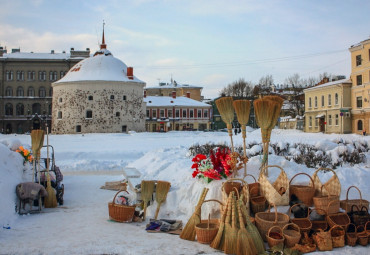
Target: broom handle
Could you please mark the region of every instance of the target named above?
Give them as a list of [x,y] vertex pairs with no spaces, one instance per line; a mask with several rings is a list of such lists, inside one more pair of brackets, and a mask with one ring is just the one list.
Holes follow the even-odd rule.
[[[246,127],[244,124],[242,127],[242,131],[243,145],[243,150],[244,156],[246,159]],[[244,163],[244,179],[247,175],[247,172],[246,163]]]
[[155,219],[156,221],[159,213],[160,207],[162,202],[161,202],[159,203],[158,203],[155,214]]
[[232,152],[234,152],[234,148],[232,136],[233,136],[232,133],[232,125],[231,124],[227,124],[228,133],[231,141],[231,146]]

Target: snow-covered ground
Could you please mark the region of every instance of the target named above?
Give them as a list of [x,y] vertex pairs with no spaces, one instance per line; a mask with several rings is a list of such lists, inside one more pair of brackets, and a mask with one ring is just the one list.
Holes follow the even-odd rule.
[[[207,185],[203,181],[192,178],[191,159],[187,148],[195,144],[230,142],[228,134],[223,132],[170,132],[165,133],[95,134],[73,135],[50,135],[49,139],[55,150],[56,163],[63,172],[65,189],[64,205],[56,208],[44,209],[41,214],[21,215],[15,214],[15,187],[18,183],[30,180],[32,170],[29,166],[23,167],[22,157],[16,152],[12,151],[20,145],[30,148],[32,138],[28,135],[0,135],[0,224],[5,227],[0,229],[0,254],[222,254],[208,246],[193,242],[182,240],[178,236],[162,233],[146,233],[145,228],[146,222],[123,224],[109,221],[107,204],[111,201],[116,192],[99,188],[106,182],[123,180],[122,168],[134,167],[140,171],[143,179],[171,181],[171,188],[166,201],[161,207],[159,218],[178,219],[186,223],[193,211],[203,187],[211,188],[206,198],[221,199],[221,181],[214,181]],[[319,147],[335,156],[340,150],[334,141],[341,139],[348,141],[365,141],[370,147],[370,138],[351,134],[343,135],[309,134],[298,131],[274,129],[271,138],[271,143],[306,143]],[[366,162],[355,166],[345,165],[336,169],[342,188],[341,200],[345,198],[347,187],[355,185],[361,190],[363,199],[370,200],[370,187],[367,183],[370,179],[370,154],[366,153]],[[269,165],[280,165],[291,179],[296,173],[303,172],[312,175],[315,169],[300,165],[279,156],[269,155]],[[368,254],[369,248],[357,246],[353,248],[347,246],[327,253],[331,254]],[[247,167],[247,171],[257,177],[261,156],[250,157]],[[247,133],[247,142],[261,142],[260,129]],[[206,204],[203,210],[203,219],[209,212],[216,213],[217,205]],[[155,214],[156,202],[147,209],[147,220]],[[233,137],[235,145],[242,145],[241,134]],[[277,176],[278,171],[270,170],[271,179]],[[350,194],[351,198],[357,198],[358,194],[353,189]],[[296,181],[308,181],[303,176]],[[281,211],[287,210],[282,206]]]

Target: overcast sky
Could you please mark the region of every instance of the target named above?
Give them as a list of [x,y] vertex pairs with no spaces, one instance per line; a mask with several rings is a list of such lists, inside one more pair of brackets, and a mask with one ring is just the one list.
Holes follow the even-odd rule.
[[179,83],[191,84],[204,87],[203,94],[206,98],[216,97],[221,88],[240,78],[257,83],[262,76],[272,74],[275,83],[283,83],[287,77],[297,73],[303,78],[316,77],[321,73],[326,72],[337,75],[350,75],[350,54],[347,48],[370,37],[370,1],[366,0],[280,0],[258,0],[254,1],[240,0],[170,0],[166,1],[138,0],[0,0],[0,45],[8,49],[20,47],[21,51],[31,52],[69,51],[73,46],[76,50],[90,48],[93,54],[101,41],[103,19],[106,22],[105,35],[107,47],[114,55],[129,66],[133,66],[135,76],[146,82],[148,87],[157,85],[158,81],[169,82],[171,77]]

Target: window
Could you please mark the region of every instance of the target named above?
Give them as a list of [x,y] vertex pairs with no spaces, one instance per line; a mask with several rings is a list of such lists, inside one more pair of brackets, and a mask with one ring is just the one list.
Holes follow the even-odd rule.
[[147,108],[146,113],[146,117],[149,118],[150,116],[150,112]]
[[328,97],[328,106],[331,106],[331,94],[329,94]]
[[65,71],[61,71],[60,74],[60,78],[63,78],[67,72]]
[[77,125],[76,128],[76,133],[81,133],[81,125]]
[[31,81],[35,80],[35,71],[28,71],[28,80]]
[[110,100],[114,100],[114,95],[111,95],[110,98]]
[[123,96],[123,101],[126,101],[126,95]]
[[5,115],[10,116],[14,115],[13,114],[13,105],[11,103],[7,103],[5,106]]
[[89,95],[91,96],[88,96],[88,100],[91,101],[93,100],[93,96]]
[[307,107],[312,108],[312,100],[310,96],[309,101],[308,105],[310,105]]
[[120,112],[116,112],[116,117],[120,117]]
[[319,125],[319,118],[316,118],[315,121],[315,127],[316,129]]
[[167,112],[168,118],[172,118],[173,117],[173,113],[171,109],[168,109]]
[[49,91],[49,96],[52,97],[53,93],[53,88],[51,87]]
[[39,80],[42,81],[46,81],[46,71],[39,71]]
[[335,105],[338,105],[339,103],[339,97],[337,93],[335,95]]
[[185,109],[183,109],[182,114],[182,118],[186,118],[187,116],[187,110]]
[[7,87],[6,90],[6,91],[5,95],[9,97],[13,95],[12,94],[13,91],[11,87]]
[[312,116],[310,116],[309,119],[309,127],[312,127]]
[[363,129],[363,124],[362,120],[358,120],[357,125],[357,129],[358,131],[362,131]]
[[165,113],[164,109],[161,109],[160,112],[160,118],[164,118],[165,117]]
[[62,103],[63,99],[61,98],[59,98],[59,103]]
[[152,118],[156,118],[157,117],[157,113],[156,115],[157,112],[156,109],[152,109]]
[[322,94],[321,102],[321,106],[324,107],[325,103],[324,102],[325,98]]
[[126,132],[125,133],[127,132],[127,127],[128,126],[124,125],[122,127],[122,132]]
[[357,86],[362,85],[362,75],[357,75],[356,77],[357,85],[359,85]]
[[356,107],[358,108],[362,108],[362,96],[358,97],[356,97]]
[[17,80],[20,81],[24,81],[24,72],[22,71],[17,71]]
[[16,114],[17,116],[24,115],[24,105],[21,103],[20,103],[16,105]]
[[315,96],[315,98],[314,107],[317,108],[318,107],[318,103],[317,96]]
[[52,113],[52,104],[49,104],[48,110],[48,114],[51,115]]
[[87,110],[86,113],[86,117],[87,119],[91,119],[92,117],[92,110]]
[[28,94],[26,94],[30,97],[34,97],[35,95],[35,93],[33,87],[29,87],[28,90]]
[[54,81],[57,80],[57,72],[55,71],[50,71],[49,74],[49,79],[50,81]]
[[190,109],[189,113],[189,117],[192,118],[194,118],[194,110],[192,109]]
[[16,93],[17,97],[23,97],[24,95],[24,91],[22,87],[18,87]]
[[204,117],[204,118],[208,118],[208,110],[206,108],[204,111],[204,115],[203,113]]
[[13,71],[6,71],[6,80],[9,81],[13,80]]
[[335,114],[335,125],[338,126],[339,124],[339,115],[337,114]]
[[41,104],[37,103],[34,103],[32,106],[32,114],[40,114],[41,112]]
[[332,124],[332,115],[328,115],[328,125],[331,126]]
[[176,109],[175,115],[176,113],[176,118],[179,118],[180,116],[180,110],[178,109]]
[[361,55],[357,55],[356,58],[356,66],[358,66],[362,64],[362,62]]
[[202,110],[200,109],[198,109],[198,113],[197,116],[198,118],[202,118]]
[[39,97],[46,97],[46,91],[45,87],[40,87],[39,92]]
[[57,115],[58,120],[59,119],[62,119],[62,112],[60,110]]

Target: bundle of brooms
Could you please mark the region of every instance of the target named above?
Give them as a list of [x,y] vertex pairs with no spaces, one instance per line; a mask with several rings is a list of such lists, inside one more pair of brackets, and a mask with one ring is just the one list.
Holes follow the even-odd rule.
[[[283,103],[283,99],[278,96],[265,96],[265,97],[258,99],[253,102],[257,123],[261,129],[262,140],[263,146],[263,159],[261,165],[261,169],[268,165],[268,151],[271,134],[272,130],[276,123],[280,115],[281,108]],[[268,177],[268,171],[266,167],[266,171],[264,174]]]

